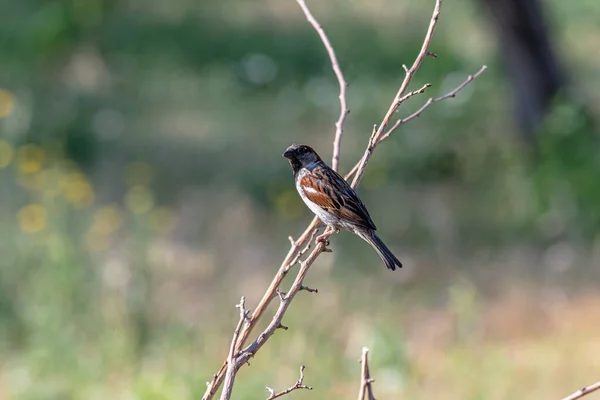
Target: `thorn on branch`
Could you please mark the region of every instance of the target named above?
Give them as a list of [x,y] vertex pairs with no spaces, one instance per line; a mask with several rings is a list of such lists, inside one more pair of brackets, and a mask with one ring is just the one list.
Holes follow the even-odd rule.
[[278,290],[277,288],[276,293],[278,296],[280,300],[281,301],[283,302],[285,300],[286,292],[284,292],[279,289]]
[[280,323],[279,324],[277,327],[277,329],[281,329],[287,331],[289,328],[286,326]]
[[435,53],[430,51],[427,51],[427,56],[431,56],[432,58],[436,58],[439,56]]
[[300,286],[300,290],[304,290],[311,293],[318,293],[318,289],[314,288],[315,289],[302,285]]
[[409,71],[407,66],[405,65],[407,64],[402,64],[402,66],[406,74],[407,72],[407,75]]

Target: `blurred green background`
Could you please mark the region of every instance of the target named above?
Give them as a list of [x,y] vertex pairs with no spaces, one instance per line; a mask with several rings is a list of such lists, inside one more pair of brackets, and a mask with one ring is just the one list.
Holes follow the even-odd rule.
[[[288,235],[298,236],[313,216],[295,193],[290,167],[281,154],[291,142],[311,144],[325,159],[330,159],[334,124],[339,112],[338,91],[324,48],[294,1],[21,0],[0,7],[0,399],[198,399],[225,358],[238,313],[234,306],[243,294],[252,309],[289,249]],[[318,295],[300,294],[283,321],[291,329],[279,332],[237,377],[234,399],[267,398],[266,386],[282,389],[295,382],[300,364],[307,365],[305,382],[315,391],[294,393],[290,398],[348,398],[357,394],[361,347],[369,346],[377,398],[450,399],[558,398],[600,377],[598,310],[600,306],[600,160],[594,121],[600,109],[600,24],[600,2],[544,0],[548,38],[566,77],[534,129],[523,128],[515,111],[516,84],[485,1],[446,1],[431,49],[440,57],[428,58],[412,83],[415,89],[430,81],[433,87],[401,108],[402,117],[432,96],[446,93],[485,63],[490,69],[453,99],[432,106],[419,118],[407,123],[376,151],[359,191],[386,242],[406,266],[389,273],[369,246],[344,231],[332,238],[333,253],[323,255],[310,271],[306,284],[318,287]],[[309,1],[309,6],[328,32],[348,82],[349,109],[340,167],[347,172],[359,158],[374,124],[380,122],[403,77],[402,64],[412,64],[429,21],[434,1],[368,1]]]

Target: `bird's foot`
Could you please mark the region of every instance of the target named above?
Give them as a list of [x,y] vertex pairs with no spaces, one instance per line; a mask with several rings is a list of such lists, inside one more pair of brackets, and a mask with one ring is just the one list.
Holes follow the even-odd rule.
[[328,231],[327,230],[322,234],[318,236],[315,240],[316,243],[322,243],[327,247],[330,245],[329,238],[332,234],[339,232],[339,228],[334,230]]

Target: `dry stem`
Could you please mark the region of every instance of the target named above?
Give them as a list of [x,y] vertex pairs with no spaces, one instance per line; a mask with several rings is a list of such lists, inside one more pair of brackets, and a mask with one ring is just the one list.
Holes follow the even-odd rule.
[[338,81],[339,87],[340,115],[335,125],[336,129],[333,145],[332,168],[337,172],[339,165],[339,158],[341,150],[341,143],[343,132],[343,125],[349,112],[346,100],[346,88],[348,85],[344,77],[340,67],[334,50],[329,40],[322,27],[314,17],[310,11],[304,0],[296,0],[304,13],[307,19],[319,36],[329,56],[332,68]]
[[230,398],[237,370],[235,368],[235,354],[240,331],[247,318],[247,312],[245,309],[245,297],[242,296],[239,304],[235,306],[240,309],[240,318],[233,335],[227,360],[227,371],[225,377],[224,387],[221,396],[221,400],[225,400]]
[[352,187],[356,188],[360,182],[364,173],[366,164],[367,164],[380,137],[386,129],[392,117],[402,103],[413,95],[410,92],[408,96],[405,95],[414,75],[427,56],[431,54],[428,50],[439,18],[442,0],[436,0],[434,9],[431,20],[420,51],[410,69],[403,66],[405,70],[405,77],[396,95],[382,121],[374,135],[369,139],[369,143],[361,160],[359,166],[352,182]]
[[600,381],[599,381],[595,383],[584,387],[580,389],[572,394],[562,399],[563,400],[575,400],[583,397],[591,393],[600,389]]
[[300,367],[300,376],[298,380],[295,384],[284,390],[276,394],[273,389],[269,387],[265,387],[270,394],[270,396],[265,400],[272,400],[283,396],[295,390],[304,389],[308,390],[312,390],[313,388],[309,386],[303,384],[304,378],[304,371],[305,367],[304,365]]
[[358,396],[358,400],[364,400],[366,394],[368,400],[376,400],[373,394],[372,383],[375,381],[371,378],[368,363],[368,355],[369,349],[363,346],[361,361],[360,359],[361,367],[361,378],[359,392]]
[[[286,295],[281,292],[280,287],[282,281],[290,269],[310,247],[320,221],[315,218],[299,238],[291,243],[291,247],[274,278],[254,311],[244,323],[238,324],[240,330],[234,337],[228,358],[217,373],[208,384],[202,400],[209,400],[213,398],[226,376],[230,375],[225,394],[221,396],[222,400],[228,399],[231,393],[231,388],[236,371],[253,356],[275,332],[279,328],[283,328],[282,319],[295,295],[301,290],[314,291],[303,285],[303,281],[310,267],[321,253],[329,251],[323,243],[318,243],[301,264],[294,282]],[[431,99],[416,113],[398,122],[382,137],[393,115],[402,103],[413,96],[424,92],[428,85],[407,94],[408,87],[416,71],[428,55],[435,56],[428,49],[440,12],[441,0],[437,0],[431,21],[420,52],[409,70],[405,66],[405,78],[381,124],[374,130],[364,155],[350,173],[356,173],[352,186],[357,187],[375,147],[401,124],[415,117],[433,103],[453,96],[485,70],[485,66],[448,94],[436,99]],[[341,112],[336,128],[334,143],[334,159],[332,163],[337,168],[344,122],[347,112],[345,100],[345,91],[346,85],[332,47],[323,30],[309,11],[303,0],[296,0],[319,35],[330,57],[333,69],[340,84],[340,94]],[[280,300],[280,304],[271,322],[264,331],[260,333],[256,339],[243,349],[243,345],[271,302],[277,296]]]

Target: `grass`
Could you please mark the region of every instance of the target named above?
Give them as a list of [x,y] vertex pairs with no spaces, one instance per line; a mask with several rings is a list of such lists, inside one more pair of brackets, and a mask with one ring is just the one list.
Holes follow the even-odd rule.
[[[106,204],[99,200],[89,179],[72,164],[30,145],[14,150],[7,145],[13,155],[0,171],[6,191],[3,212],[0,308],[1,328],[0,398],[29,399],[167,399],[198,398],[226,355],[237,312],[233,306],[241,294],[247,296],[249,308],[257,302],[271,275],[253,263],[220,269],[221,257],[205,247],[197,251],[174,240],[169,233],[176,225],[174,213],[154,202],[149,167],[137,164],[126,167],[123,199]],[[499,294],[493,296],[468,277],[436,277],[437,286],[410,283],[410,268],[392,276],[386,271],[332,269],[333,256],[324,256],[310,272],[307,283],[319,287],[319,294],[302,294],[296,299],[284,320],[290,331],[280,331],[237,376],[235,399],[255,399],[267,395],[265,385],[281,390],[297,380],[299,365],[307,365],[305,383],[314,387],[314,391],[294,393],[290,398],[350,398],[357,395],[360,351],[363,346],[371,348],[371,368],[378,398],[451,399],[558,398],[600,378],[599,341],[600,327],[594,317],[600,306],[600,296],[592,291],[570,296],[559,287],[525,286],[514,277],[497,281],[488,277],[486,286]]]
[[[600,369],[598,336],[600,328],[593,318],[600,305],[600,297],[594,294],[562,299],[557,294],[536,296],[529,291],[522,291],[491,301],[481,301],[475,318],[466,317],[452,302],[438,307],[421,307],[401,299],[391,302],[389,296],[374,293],[365,300],[362,307],[349,307],[335,298],[343,298],[348,287],[336,282],[335,294],[303,295],[292,307],[286,319],[289,331],[278,331],[274,337],[238,375],[234,399],[256,399],[266,395],[265,386],[284,389],[297,379],[299,365],[307,365],[305,383],[314,387],[313,392],[297,392],[290,398],[351,398],[357,394],[360,350],[363,345],[371,347],[371,361],[377,398],[452,399],[558,399],[584,385],[599,379]],[[101,333],[96,335],[67,326],[57,330],[55,337],[44,337],[3,359],[1,377],[3,398],[35,399],[72,398],[166,399],[197,398],[211,374],[217,370],[226,354],[235,315],[234,308],[219,303],[188,332],[174,326],[158,329],[141,355],[135,353],[135,340],[127,326],[97,326]],[[360,287],[354,286],[352,293],[360,293]]]

